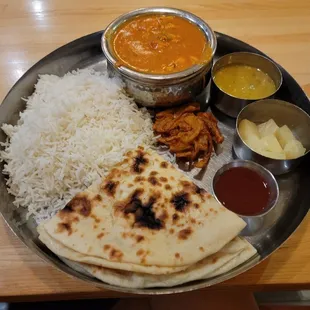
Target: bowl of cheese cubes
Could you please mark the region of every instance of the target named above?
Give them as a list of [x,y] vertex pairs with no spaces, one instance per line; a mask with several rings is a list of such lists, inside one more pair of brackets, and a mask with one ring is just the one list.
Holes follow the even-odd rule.
[[276,175],[283,174],[293,170],[303,159],[310,149],[310,116],[304,111],[296,105],[281,100],[271,99],[257,101],[252,103],[243,108],[237,117],[236,128],[233,145],[233,149],[236,156],[241,159],[254,161],[262,165]]

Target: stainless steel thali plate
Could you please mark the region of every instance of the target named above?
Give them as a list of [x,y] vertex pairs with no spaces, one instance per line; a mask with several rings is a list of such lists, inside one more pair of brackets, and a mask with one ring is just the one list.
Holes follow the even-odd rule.
[[[279,200],[275,208],[269,213],[258,220],[249,219],[247,229],[243,233],[249,241],[255,246],[259,253],[249,261],[225,274],[210,279],[197,281],[170,288],[136,289],[121,288],[106,284],[94,278],[78,272],[70,268],[54,254],[38,241],[35,221],[31,220],[25,221],[25,210],[21,208],[17,209],[13,204],[13,197],[8,194],[4,176],[0,173],[0,210],[4,219],[13,231],[25,245],[42,258],[64,272],[100,287],[124,292],[140,294],[162,294],[183,292],[210,286],[231,278],[249,269],[264,259],[281,246],[300,224],[308,212],[310,197],[310,175],[308,171],[310,167],[309,157],[296,171],[277,178],[279,184],[280,194]],[[8,94],[0,107],[0,124],[5,123],[16,124],[19,117],[19,112],[25,108],[25,102],[20,99],[31,95],[39,74],[55,74],[61,76],[69,71],[79,68],[92,67],[96,70],[105,70],[106,63],[101,50],[100,41],[102,32],[97,32],[76,40],[56,50],[41,60],[25,73]],[[218,155],[213,157],[206,171],[200,172],[194,170],[188,173],[199,185],[210,191],[212,179],[217,169],[232,159],[232,140],[234,129],[234,121],[227,119],[223,119],[216,114],[221,122],[220,128],[225,137],[225,140]],[[276,98],[296,104],[310,114],[310,107],[308,98],[294,79],[282,67],[283,84]],[[254,48],[240,41],[217,32],[218,46],[216,58],[228,53],[243,51],[262,53]],[[5,142],[6,136],[1,130],[0,135],[0,141]],[[1,171],[4,167],[2,162]]]

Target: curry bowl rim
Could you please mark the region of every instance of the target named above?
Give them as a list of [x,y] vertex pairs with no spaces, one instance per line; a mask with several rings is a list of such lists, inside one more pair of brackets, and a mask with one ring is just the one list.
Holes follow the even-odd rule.
[[[113,20],[107,27],[103,33],[101,39],[101,47],[104,54],[110,64],[122,75],[135,80],[140,80],[155,81],[164,80],[171,81],[194,76],[205,70],[211,64],[217,48],[217,40],[216,35],[210,26],[202,19],[196,15],[187,11],[175,8],[158,6],[158,7],[141,8],[126,13]],[[169,74],[150,74],[137,71],[124,66],[117,66],[117,59],[113,56],[112,49],[110,42],[110,38],[113,32],[121,25],[127,21],[142,15],[150,15],[153,14],[162,14],[178,16],[189,21],[198,27],[204,34],[211,47],[212,51],[210,59],[204,63],[192,66],[185,70]]]

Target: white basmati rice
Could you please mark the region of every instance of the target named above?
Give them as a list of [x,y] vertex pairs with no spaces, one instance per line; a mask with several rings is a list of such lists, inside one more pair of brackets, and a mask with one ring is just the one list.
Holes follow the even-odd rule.
[[8,191],[15,196],[14,205],[28,208],[28,216],[33,214],[37,222],[47,219],[64,206],[73,196],[104,176],[110,167],[121,160],[124,153],[129,150],[141,145],[151,146],[155,141],[152,128],[151,118],[146,109],[138,109],[135,103],[123,93],[121,83],[116,80],[109,79],[106,74],[99,73],[89,69],[68,73],[62,78],[52,75],[41,75],[35,87],[35,92],[27,101],[27,109],[20,114],[20,120],[16,126],[5,124],[1,127],[8,136],[4,151],[0,153],[1,160],[6,162],[3,173],[8,175]]

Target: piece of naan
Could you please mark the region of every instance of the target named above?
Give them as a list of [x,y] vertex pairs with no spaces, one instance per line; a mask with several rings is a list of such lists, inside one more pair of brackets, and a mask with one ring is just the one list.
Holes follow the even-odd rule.
[[[72,268],[89,276],[93,276],[102,281],[111,285],[130,288],[143,288],[166,287],[171,287],[193,281],[207,279],[226,273],[252,258],[257,253],[254,247],[244,239],[237,237],[230,242],[222,249],[218,252],[193,265],[189,268],[183,271],[167,275],[155,275],[116,270],[100,267],[93,265],[77,263],[67,259],[62,258],[64,262]],[[254,257],[258,260],[258,256]]]
[[57,255],[64,258],[69,259],[76,262],[84,263],[103,267],[142,273],[155,274],[168,274],[178,272],[186,269],[190,266],[170,267],[162,267],[154,265],[143,265],[126,263],[111,261],[100,258],[79,253],[65,246],[61,243],[53,238],[46,232],[41,225],[38,229],[39,235],[39,239],[53,252]]
[[184,269],[217,252],[239,234],[246,224],[242,219],[222,206],[209,194],[195,185],[194,183],[155,152],[141,148],[126,154],[123,161],[115,166],[101,184],[92,186],[83,192],[75,196],[69,203],[50,220],[42,224],[39,229],[69,249],[82,255],[84,263],[94,264],[94,257],[98,266],[128,270],[135,270],[130,266],[157,266],[148,273],[159,274],[164,274]]

